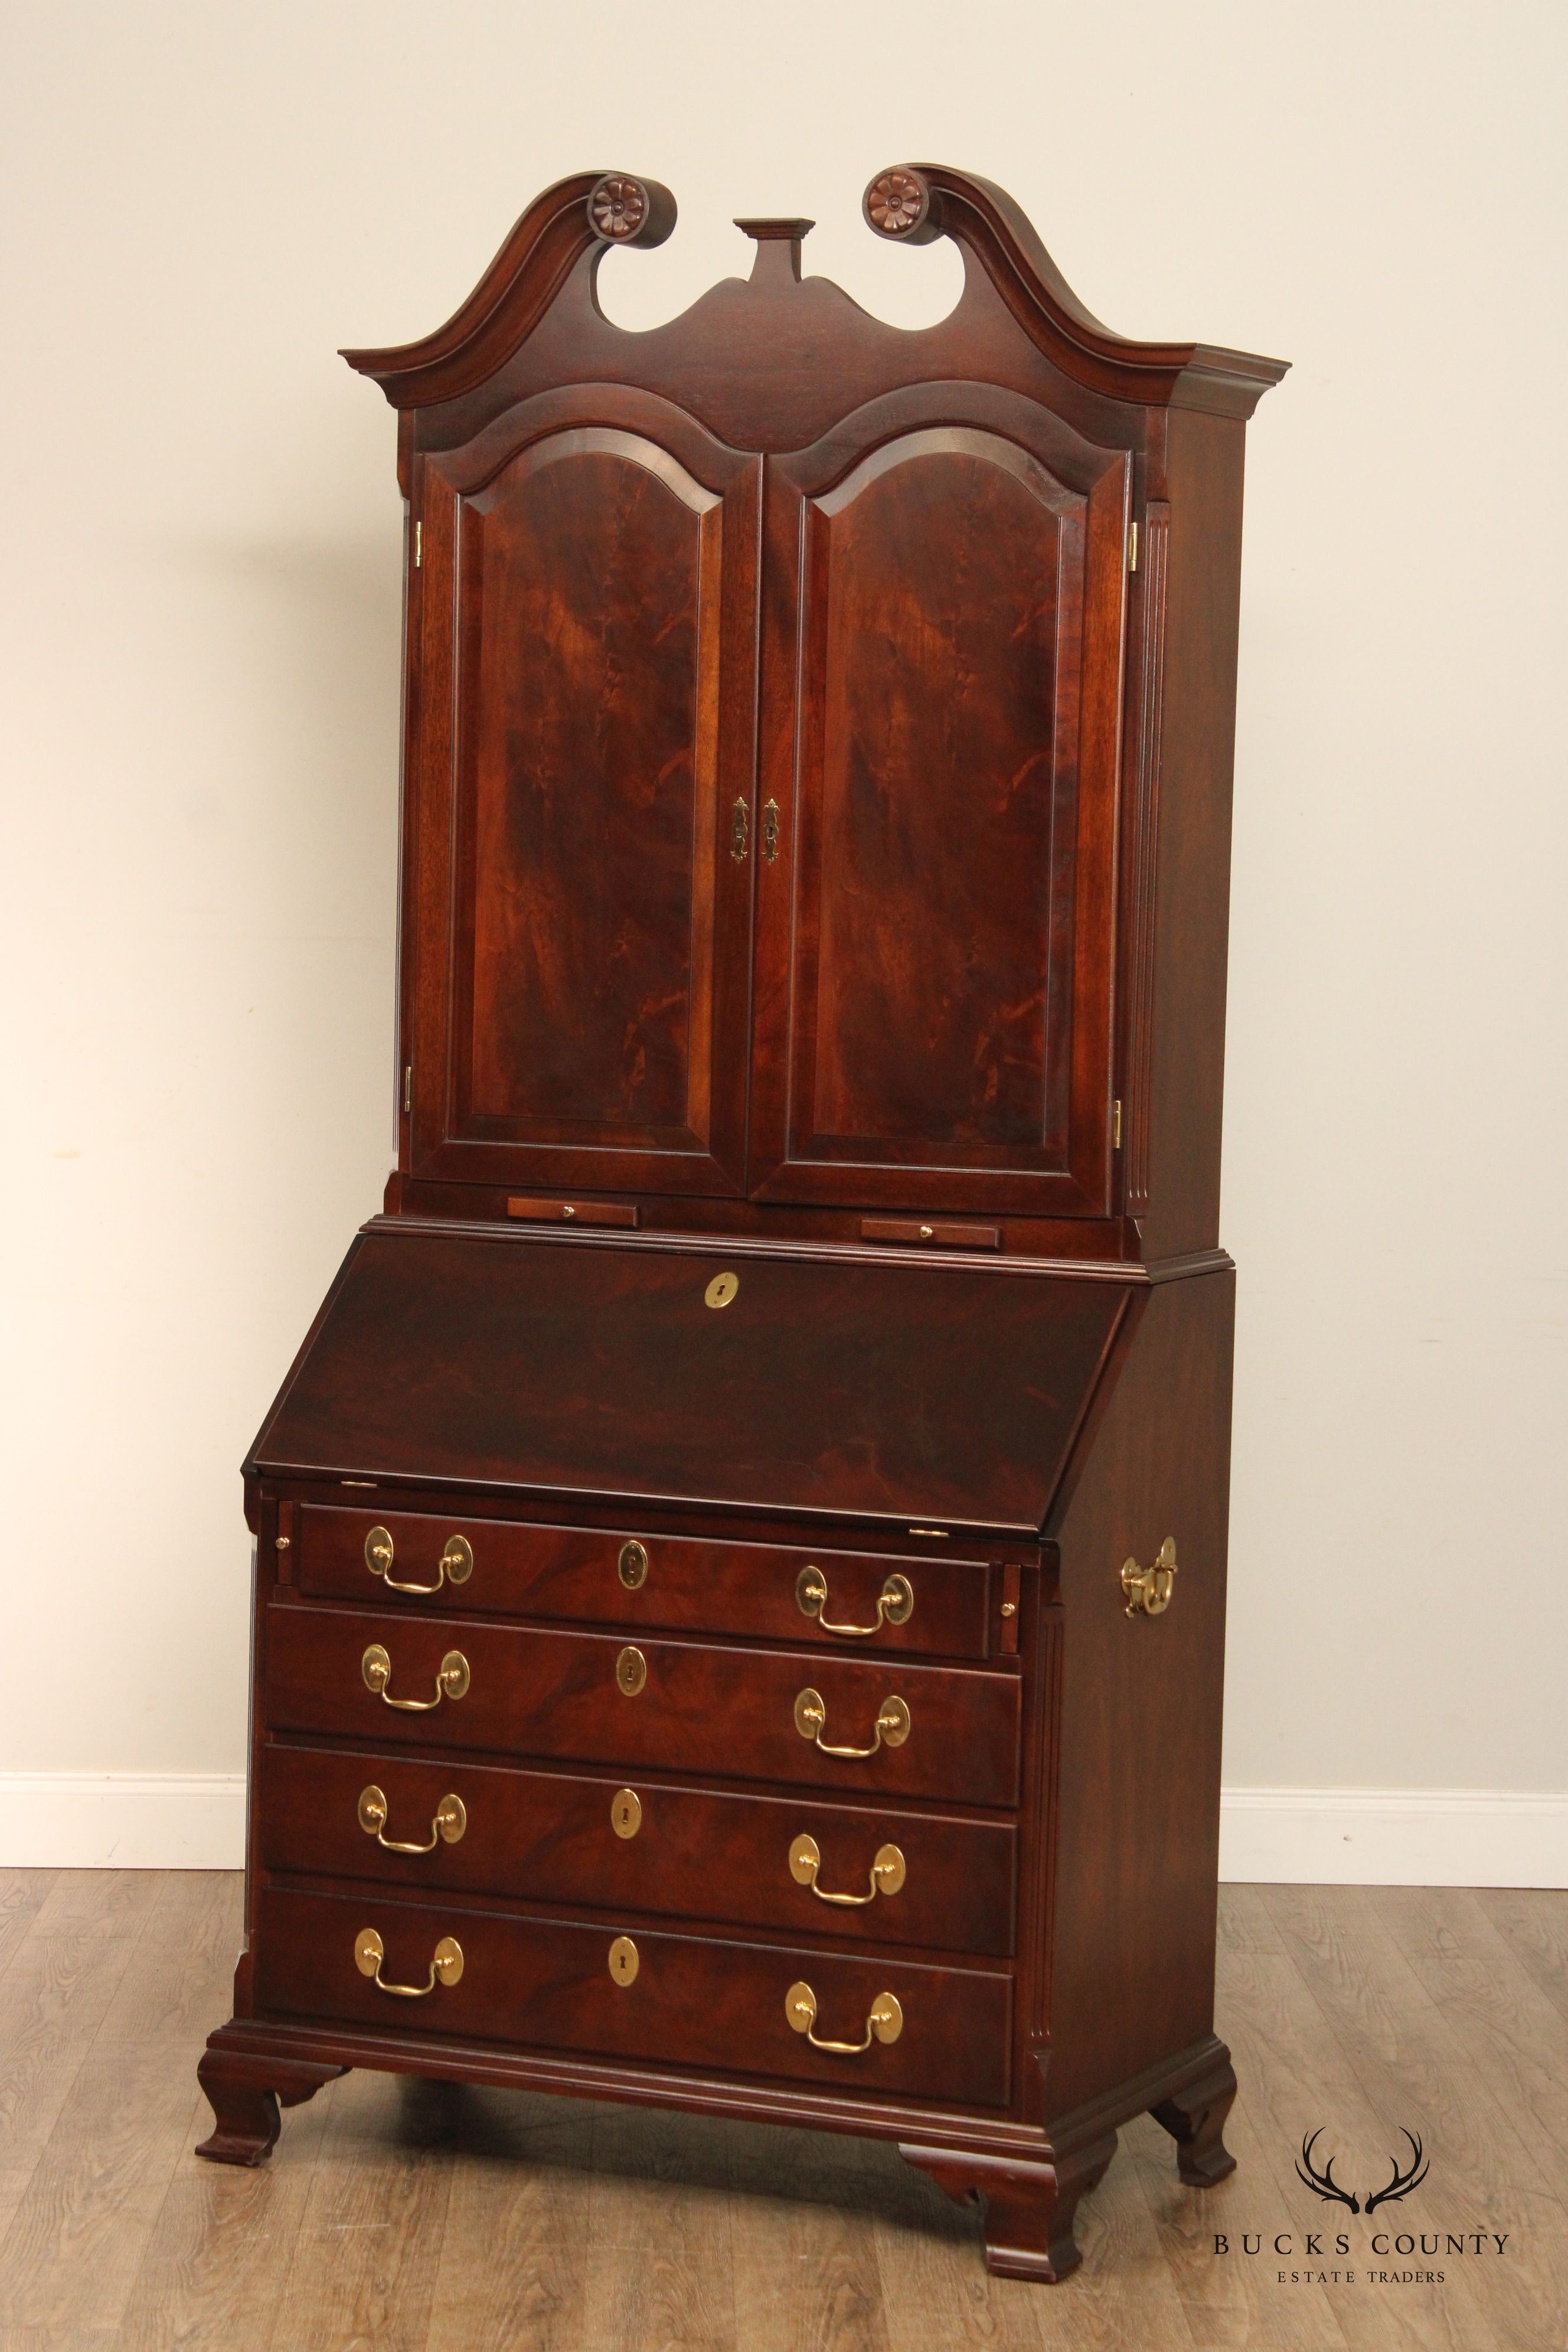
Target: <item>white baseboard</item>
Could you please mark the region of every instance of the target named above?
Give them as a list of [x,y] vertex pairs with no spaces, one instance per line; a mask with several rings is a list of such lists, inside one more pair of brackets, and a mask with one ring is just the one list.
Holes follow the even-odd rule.
[[1229,1883],[1561,1888],[1568,1885],[1568,1794],[1458,1790],[1231,1789],[1221,1792],[1220,1878]]
[[[1568,1795],[1510,1791],[1231,1789],[1222,1795],[1220,1876],[1234,1883],[1568,1887]],[[242,1864],[246,1805],[244,1775],[0,1772],[0,1866],[225,1869]]]
[[246,1780],[243,1774],[28,1772],[0,1771],[0,1867],[225,1869],[243,1866],[246,1815]]

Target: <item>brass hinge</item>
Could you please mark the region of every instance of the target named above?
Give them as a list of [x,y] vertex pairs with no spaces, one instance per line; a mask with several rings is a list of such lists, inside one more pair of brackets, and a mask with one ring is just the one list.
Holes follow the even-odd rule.
[[1131,573],[1136,573],[1138,567],[1138,525],[1135,520],[1130,525],[1128,569]]
[[422,568],[422,521],[416,520],[414,555],[415,568]]
[[406,1065],[404,1071],[403,1108],[405,1113],[408,1113],[412,1107],[412,1065]]
[[1111,1139],[1113,1150],[1120,1150],[1121,1145],[1122,1112],[1122,1106],[1120,1098],[1116,1098],[1112,1103],[1111,1124]]

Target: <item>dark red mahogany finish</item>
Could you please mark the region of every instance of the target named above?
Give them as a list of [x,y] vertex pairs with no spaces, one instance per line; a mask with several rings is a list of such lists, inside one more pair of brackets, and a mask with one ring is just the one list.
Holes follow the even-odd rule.
[[[658,244],[675,221],[668,192],[626,174],[580,175],[540,197],[449,324],[417,345],[346,354],[399,411],[399,476],[409,506],[398,1171],[341,1271],[246,1465],[258,1543],[247,1951],[200,2071],[217,2119],[205,2155],[258,2162],[289,2105],[353,2064],[882,2135],[956,2198],[980,2197],[992,2269],[1052,2282],[1076,2263],[1072,2216],[1141,2109],[1164,2124],[1193,2186],[1223,2179],[1233,2075],[1212,2019],[1233,1269],[1216,1244],[1229,821],[1244,422],[1282,366],[1214,348],[1128,342],[1083,311],[1011,199],[973,176],[924,164],[879,173],[865,202],[877,235],[959,242],[965,290],[938,327],[902,333],[800,270],[806,221],[746,220],[756,264],[651,333],[614,328],[594,294],[605,246]],[[1168,1538],[1178,1556],[1168,1608],[1131,1610],[1122,1568],[1151,1570]]]

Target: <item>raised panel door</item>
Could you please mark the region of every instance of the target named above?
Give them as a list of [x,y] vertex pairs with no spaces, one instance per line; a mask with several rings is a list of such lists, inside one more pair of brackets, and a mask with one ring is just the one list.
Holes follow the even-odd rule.
[[1095,447],[1022,396],[976,386],[929,386],[873,404],[819,445],[770,467],[763,693],[764,860],[759,878],[757,1026],[750,1186],[763,1199],[1102,1214],[1109,1204],[1112,915],[1130,466],[1126,453]]
[[616,1189],[736,1190],[742,1176],[751,866],[736,857],[731,803],[751,793],[758,464],[723,448],[668,403],[624,391],[546,396],[505,417],[461,453],[424,461],[420,491],[423,706],[415,732],[418,767],[410,1163],[415,1173]]

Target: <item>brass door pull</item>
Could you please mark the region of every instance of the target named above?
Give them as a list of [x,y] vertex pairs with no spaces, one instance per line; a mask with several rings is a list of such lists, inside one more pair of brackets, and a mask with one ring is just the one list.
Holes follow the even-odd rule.
[[1163,1613],[1171,1602],[1177,1567],[1175,1539],[1167,1536],[1152,1567],[1141,1570],[1134,1556],[1127,1558],[1121,1570],[1121,1585],[1126,1599],[1126,1615],[1131,1619],[1141,1613],[1152,1617]]
[[361,1974],[372,1979],[379,1990],[397,1997],[419,1999],[434,1991],[438,1982],[445,1987],[456,1986],[463,1974],[464,1958],[460,1945],[454,1937],[443,1936],[436,1946],[427,1982],[422,1987],[384,1982],[380,1972],[385,1948],[377,1930],[366,1927],[358,1934],[354,1946],[354,1961]]
[[809,1685],[798,1694],[793,1709],[796,1731],[826,1755],[847,1758],[865,1758],[873,1755],[883,1744],[893,1748],[902,1745],[910,1735],[911,1721],[909,1706],[900,1696],[889,1696],[882,1702],[875,1723],[873,1741],[867,1747],[828,1745],[821,1735],[826,1727],[826,1706],[821,1695]]
[[446,1698],[458,1700],[468,1691],[470,1675],[468,1661],[461,1652],[452,1649],[444,1655],[437,1675],[437,1694],[430,1701],[392,1698],[387,1688],[393,1668],[388,1652],[381,1643],[370,1643],[363,1654],[362,1675],[367,1687],[391,1707],[404,1711],[433,1711]]
[[440,1840],[454,1844],[462,1839],[467,1828],[466,1808],[458,1796],[450,1792],[441,1798],[431,1823],[431,1836],[425,1842],[393,1841],[385,1835],[385,1824],[389,1815],[389,1803],[383,1790],[373,1782],[361,1792],[356,1811],[360,1827],[386,1851],[416,1854],[431,1853]]
[[869,1891],[864,1895],[824,1891],[816,1882],[821,1858],[816,1841],[806,1832],[795,1837],[789,1849],[788,1861],[792,1876],[826,1904],[847,1906],[862,1906],[874,1901],[879,1893],[890,1896],[897,1894],[905,1884],[906,1859],[898,1845],[885,1843],[876,1853],[869,1873]]
[[414,1594],[432,1594],[441,1590],[445,1581],[460,1586],[471,1575],[474,1562],[471,1546],[465,1537],[456,1533],[448,1538],[441,1557],[434,1584],[395,1580],[390,1573],[395,1552],[394,1538],[387,1528],[378,1524],[368,1532],[364,1546],[365,1563],[371,1573],[381,1578],[389,1590]]
[[862,1638],[877,1634],[885,1622],[900,1625],[909,1621],[915,1604],[911,1584],[900,1572],[888,1575],[878,1601],[876,1618],[870,1625],[856,1625],[829,1622],[823,1613],[827,1599],[826,1581],[822,1570],[814,1564],[802,1569],[796,1583],[796,1602],[802,1612],[816,1619],[824,1631],[839,1637]]
[[785,2016],[793,2031],[804,2034],[814,2048],[835,2054],[861,2054],[870,2048],[873,2038],[886,2044],[896,2042],[903,2030],[903,2013],[897,1997],[890,1992],[879,1993],[868,2013],[864,2039],[858,2042],[838,2042],[817,2037],[813,2029],[817,2012],[816,1998],[812,1988],[803,1980],[792,1985],[785,1997]]

